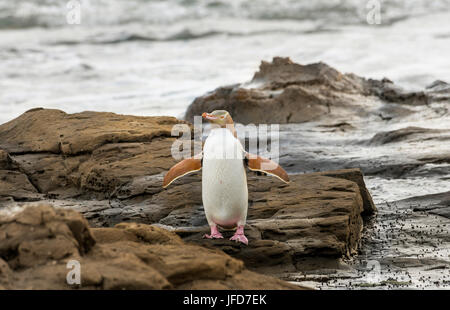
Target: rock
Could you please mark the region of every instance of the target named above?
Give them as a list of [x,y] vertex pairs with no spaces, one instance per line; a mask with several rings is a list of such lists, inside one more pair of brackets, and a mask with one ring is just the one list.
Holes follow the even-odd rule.
[[439,101],[446,101],[450,100],[450,86],[449,84],[445,82],[440,80],[436,80],[428,86],[426,88],[428,95],[432,96],[434,100]]
[[43,197],[39,195],[36,189],[30,182],[27,176],[21,172],[8,170],[0,170],[0,196],[8,196],[12,197],[17,200],[21,200],[25,199],[32,200],[36,200]]
[[[450,247],[450,240],[448,232],[450,225],[450,220],[448,216],[450,196],[450,192],[420,196],[378,205],[378,213],[377,218],[367,223],[362,239],[361,253],[351,265],[356,268],[350,270],[340,279],[335,279],[334,285],[341,288],[344,283],[354,285],[359,283],[363,285],[368,283],[375,288],[383,286],[384,281],[389,281],[390,277],[392,288],[429,289],[442,289],[450,287],[448,281],[450,265],[449,259]],[[374,263],[378,266],[381,274],[367,273]]]
[[[381,132],[377,133],[368,143],[371,145],[380,145],[389,143],[393,143],[408,139],[410,140],[417,139],[415,140],[433,139],[442,140],[450,140],[450,130],[432,129],[416,127],[407,127],[396,130]],[[448,135],[442,135],[447,133]]]
[[413,203],[415,205],[413,209],[414,212],[425,212],[431,214],[438,215],[450,219],[450,192],[446,192],[437,194],[427,195],[419,197],[414,197],[401,201],[402,204]]
[[340,123],[336,123],[328,124],[318,125],[318,127],[327,128],[329,132],[335,132],[339,131],[344,132],[352,130],[356,128],[352,125],[346,122],[338,122]]
[[12,269],[16,269],[32,267],[36,265],[40,265],[48,261],[57,260],[69,257],[77,257],[89,251],[95,242],[89,230],[87,221],[79,214],[71,210],[56,210],[48,205],[42,205],[40,206],[27,208],[23,211],[15,215],[0,219],[0,257],[7,262]]
[[0,126],[0,170],[1,181],[4,185],[0,191],[0,195],[9,194],[19,199],[39,197],[36,193],[40,193],[65,198],[78,196],[89,191],[96,192],[104,197],[108,197],[117,191],[124,184],[140,178],[158,174],[166,170],[175,163],[171,155],[170,147],[175,138],[170,135],[174,124],[188,124],[171,117],[145,117],[118,115],[113,113],[87,112],[68,114],[60,110],[42,109],[33,109],[13,120]]
[[382,99],[388,102],[394,103],[403,104],[414,106],[421,105],[427,105],[429,101],[429,98],[426,93],[422,91],[418,92],[408,92],[393,84],[393,82],[385,78],[380,81],[371,79],[367,80],[372,93],[376,95]]
[[[122,220],[143,222],[152,222],[170,229],[187,241],[208,247],[219,248],[232,256],[243,260],[249,268],[277,274],[281,270],[295,270],[298,260],[303,257],[312,257],[323,256],[333,260],[356,253],[363,223],[361,214],[373,214],[376,210],[363,182],[361,170],[355,169],[328,173],[334,177],[319,174],[291,175],[291,183],[287,185],[269,177],[249,175],[249,206],[247,232],[249,243],[248,247],[226,240],[206,240],[201,237],[209,231],[203,212],[201,198],[201,182],[198,174],[178,180],[166,190],[161,190],[146,198],[123,200],[122,203],[133,210],[125,214],[120,213],[109,219],[102,209],[91,221],[96,226],[110,226]],[[225,231],[224,236],[229,239],[233,231]],[[361,193],[365,195],[363,200]]]
[[[103,209],[84,211],[89,214],[91,224],[97,226],[112,226],[123,221],[154,223],[175,232],[185,240],[206,246],[220,248],[229,254],[242,260],[252,269],[264,269],[275,273],[282,268],[293,270],[299,257],[314,256],[324,256],[334,260],[342,256],[349,256],[357,251],[360,232],[363,224],[361,215],[370,215],[377,211],[364,184],[361,171],[357,169],[350,169],[336,172],[318,173],[291,176],[291,184],[285,185],[269,177],[256,177],[249,174],[249,207],[247,231],[250,242],[248,248],[227,240],[204,240],[201,236],[209,231],[202,207],[200,174],[196,174],[178,180],[166,190],[154,191],[152,195],[143,195],[121,200],[116,206]],[[232,231],[223,233],[227,237],[231,237]]]
[[27,175],[21,172],[18,166],[7,152],[1,149],[0,150],[0,197],[4,196],[8,196],[18,200],[28,199],[30,200],[42,198],[41,195],[39,195],[37,190],[27,177]]
[[[160,228],[142,224],[124,223],[112,228],[90,229],[85,219],[76,211],[56,209],[48,205],[26,207],[20,211],[7,212],[3,210],[0,214],[0,286],[9,289],[155,289],[209,289],[213,288],[230,289],[297,289],[302,288],[283,281],[246,270],[243,263],[218,250],[212,250],[184,243],[177,235]],[[67,284],[66,277],[70,270],[66,264],[73,259],[79,262],[81,284]]]
[[426,105],[431,101],[427,92],[407,92],[396,86],[389,79],[377,80],[367,80],[354,74],[343,74],[323,62],[305,65],[296,64],[288,58],[274,57],[271,63],[263,61],[250,82],[222,87],[197,98],[193,102],[188,108],[185,115],[185,119],[192,122],[195,115],[200,115],[204,112],[221,109],[227,110],[232,114],[235,121],[243,124],[278,123],[298,123],[337,118],[367,117],[373,115],[386,119],[406,116],[414,112],[402,106]]
[[43,109],[31,109],[17,118],[0,126],[0,148],[6,150],[11,154],[18,153],[28,153],[47,152],[55,154],[74,155],[85,153],[89,153],[103,145],[110,143],[135,142],[147,142],[159,137],[170,137],[172,126],[181,122],[172,117],[144,117],[120,115],[114,113],[98,112],[85,112],[73,114],[67,114],[61,110]]
[[258,72],[254,74],[252,82],[259,82],[264,83],[265,87],[273,89],[279,89],[287,86],[296,84],[303,85],[309,85],[320,84],[328,86],[340,91],[347,92],[364,92],[363,80],[355,75],[352,74],[344,75],[322,62],[306,65],[302,65],[294,63],[288,58],[274,57],[272,63],[262,61]]
[[0,149],[0,169],[3,170],[9,170],[17,168],[13,161],[9,155],[6,151]]
[[450,154],[446,153],[441,153],[443,154],[430,154],[430,155],[418,158],[419,161],[432,163],[437,164],[446,163],[450,163]]
[[[227,240],[203,240],[202,235],[208,231],[201,200],[201,175],[197,173],[182,178],[165,190],[161,187],[163,174],[175,163],[170,151],[174,139],[171,135],[171,125],[184,123],[172,118],[123,116],[110,113],[85,112],[71,115],[61,111],[40,109],[31,111],[0,127],[1,145],[4,149],[1,162],[7,173],[23,177],[20,181],[7,181],[12,184],[31,183],[23,189],[40,196],[40,200],[65,210],[77,210],[87,218],[91,226],[98,227],[91,231],[106,247],[118,242],[145,242],[149,245],[178,245],[184,242],[172,232],[176,232],[183,240],[211,248],[220,249],[234,257],[241,259],[251,268],[279,275],[284,270],[295,270],[303,267],[298,263],[306,257],[323,257],[332,261],[351,256],[357,252],[360,235],[363,226],[362,215],[372,215],[376,209],[365,186],[361,171],[357,169],[314,174],[292,175],[292,183],[287,185],[267,176],[255,177],[253,173],[249,173],[249,207],[247,231],[251,246],[246,247]],[[29,266],[33,261],[40,265],[48,258],[42,253],[52,252],[52,259],[82,256],[86,253],[62,237],[55,238],[51,242],[35,243],[35,249],[30,249],[31,244],[25,243],[20,248],[22,259],[17,259],[17,265]],[[27,197],[22,198],[23,203],[12,194],[18,189],[11,186],[6,189],[4,194],[14,198],[17,205],[26,205]],[[340,88],[352,93],[358,87],[349,81],[340,83]],[[130,270],[130,274],[142,272],[146,267],[140,265]],[[141,224],[154,224],[165,229],[150,228]],[[56,149],[59,138],[64,139],[63,147]],[[52,119],[51,132],[44,124]],[[111,279],[109,287],[121,286]],[[35,134],[40,132],[40,138],[49,137],[40,141]],[[114,258],[119,266],[123,258]],[[94,136],[93,141],[86,143],[90,135]],[[97,283],[98,277],[94,277],[91,283]],[[233,232],[224,232],[227,237]],[[279,84],[285,80],[274,80]],[[143,286],[146,280],[140,279]],[[272,74],[263,70],[268,76]],[[133,222],[140,224],[123,224]]]
[[318,173],[318,175],[321,175],[338,178],[341,178],[355,182],[358,186],[360,190],[360,194],[363,200],[363,205],[364,211],[361,215],[373,215],[377,211],[376,207],[368,190],[364,181],[363,175],[360,169],[343,169],[341,170],[329,171]]
[[[0,213],[19,208],[34,200],[81,212],[93,228],[88,229],[97,243],[84,252],[70,227],[57,221],[59,235],[48,238],[40,217],[25,216],[12,226],[9,217],[0,217],[0,229],[6,225],[10,232],[18,233],[26,226],[34,229],[23,235],[35,236],[13,251],[5,245],[5,256],[0,255],[0,287],[39,288],[66,288],[67,260],[74,258],[82,262],[83,286],[90,288],[174,288],[201,289],[246,287],[281,288],[286,284],[251,272],[258,271],[292,281],[310,281],[324,287],[367,285],[370,261],[378,260],[385,276],[398,276],[397,269],[410,274],[412,281],[407,287],[420,288],[421,280],[436,288],[431,280],[423,280],[422,275],[430,275],[448,286],[448,279],[440,277],[448,268],[448,194],[375,205],[365,184],[363,173],[377,201],[395,201],[397,194],[422,186],[431,192],[447,185],[450,166],[447,152],[448,130],[423,128],[425,120],[436,123],[436,128],[444,128],[448,121],[448,84],[439,80],[422,92],[405,92],[388,80],[367,80],[352,74],[343,74],[322,63],[303,66],[282,58],[276,58],[270,63],[264,62],[250,83],[223,87],[196,99],[187,111],[190,116],[214,109],[227,108],[236,120],[245,123],[280,123],[280,163],[289,173],[293,181],[290,185],[281,184],[275,179],[249,173],[250,207],[246,232],[251,243],[248,247],[226,240],[205,240],[201,238],[208,230],[201,201],[200,172],[184,177],[164,191],[161,186],[163,175],[175,162],[169,151],[175,138],[169,135],[173,124],[187,124],[172,118],[123,116],[111,113],[88,112],[69,114],[57,110],[35,109],[0,127]],[[390,285],[397,282],[386,277],[378,285]],[[224,235],[227,239],[234,232],[225,230]],[[193,269],[182,269],[188,261]],[[226,272],[223,266],[228,264],[232,267]],[[378,208],[377,218],[371,217]],[[0,235],[0,244],[6,235]]]

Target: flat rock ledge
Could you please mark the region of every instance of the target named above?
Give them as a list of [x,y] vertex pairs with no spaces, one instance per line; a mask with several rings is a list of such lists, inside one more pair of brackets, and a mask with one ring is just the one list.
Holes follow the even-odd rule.
[[[89,228],[88,223],[81,214],[72,210],[56,209],[48,205],[29,206],[18,213],[4,211],[0,213],[0,288],[7,289],[188,289],[301,289],[301,287],[274,278],[249,271],[244,266],[243,262],[233,258],[223,252],[185,243],[175,234],[160,228],[143,224],[123,223],[111,228]],[[81,284],[67,284],[66,277],[71,268],[67,268],[67,263],[74,260],[80,263]]]
[[[145,224],[171,231],[193,246],[192,253],[196,253],[199,245],[212,250],[221,250],[233,257],[242,260],[249,269],[279,276],[286,272],[295,272],[328,264],[333,268],[338,268],[342,258],[357,254],[363,223],[363,217],[372,215],[376,210],[359,168],[289,176],[292,183],[285,184],[270,176],[258,176],[249,170],[249,208],[246,232],[249,239],[249,247],[229,240],[206,240],[201,238],[208,230],[201,199],[201,173],[196,173],[178,180],[167,189],[162,189],[162,179],[167,170],[176,163],[171,154],[171,147],[176,138],[171,136],[172,125],[187,123],[170,117],[142,117],[119,115],[112,113],[90,112],[67,114],[58,110],[34,109],[0,126],[0,210],[24,206],[32,202],[50,204],[58,209],[78,211],[88,220],[91,227],[108,228],[124,222]],[[10,262],[9,255],[17,255],[12,250],[3,260]],[[230,237],[233,231],[226,231],[223,236]],[[322,259],[328,263],[318,264]]]

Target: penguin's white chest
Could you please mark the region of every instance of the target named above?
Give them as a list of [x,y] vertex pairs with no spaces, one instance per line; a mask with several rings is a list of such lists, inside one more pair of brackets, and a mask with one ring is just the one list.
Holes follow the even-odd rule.
[[230,130],[223,128],[213,129],[205,142],[203,150],[202,179],[202,198],[206,216],[210,225],[214,223],[224,227],[232,227],[238,225],[245,225],[248,203],[248,196],[247,181],[244,163],[244,150],[239,140],[234,137]]

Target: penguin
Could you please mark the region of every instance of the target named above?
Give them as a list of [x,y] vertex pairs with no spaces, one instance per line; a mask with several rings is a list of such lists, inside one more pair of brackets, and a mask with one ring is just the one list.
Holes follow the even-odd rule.
[[174,180],[193,172],[202,170],[202,199],[206,218],[211,230],[210,234],[205,234],[203,238],[214,239],[224,238],[217,228],[236,229],[235,234],[229,239],[248,245],[248,240],[244,232],[248,207],[248,193],[246,167],[250,170],[274,176],[284,182],[289,184],[289,177],[285,170],[271,160],[246,152],[238,138],[233,121],[229,113],[224,110],[216,110],[210,113],[203,113],[201,117],[212,123],[213,127],[204,144],[202,153],[190,158],[185,159],[173,166],[166,174],[163,181],[163,188],[168,187]]

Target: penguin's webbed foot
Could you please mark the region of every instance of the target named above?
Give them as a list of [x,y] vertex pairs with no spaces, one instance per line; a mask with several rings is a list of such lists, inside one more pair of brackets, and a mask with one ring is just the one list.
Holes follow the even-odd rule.
[[204,238],[211,239],[223,239],[223,238],[222,234],[218,231],[217,226],[211,226],[211,233],[210,235],[206,234],[202,237]]
[[243,243],[246,245],[248,245],[248,240],[244,234],[237,234],[233,235],[230,239],[230,240]]
[[244,233],[244,226],[239,226],[236,231],[236,232],[230,239],[230,240],[243,243],[246,245],[248,245],[248,240]]
[[213,234],[207,235],[209,234],[204,234],[203,238],[212,239],[223,239],[223,238],[222,234],[218,233],[217,234]]

